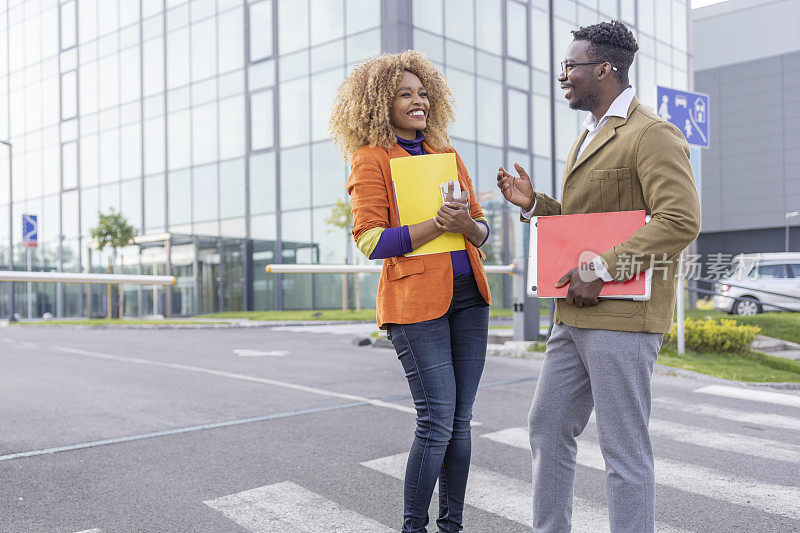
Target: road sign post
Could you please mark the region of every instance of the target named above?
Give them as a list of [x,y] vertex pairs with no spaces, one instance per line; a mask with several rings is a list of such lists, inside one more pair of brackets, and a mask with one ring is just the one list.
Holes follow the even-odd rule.
[[[705,94],[656,86],[656,110],[658,115],[680,129],[689,144],[696,147],[707,149],[710,141],[709,128],[709,97]],[[679,353],[684,353],[684,292],[682,272],[679,272],[677,302],[678,349]],[[698,194],[700,193],[699,178],[701,174],[700,164],[701,154],[697,152],[697,157],[692,159],[693,167],[698,187]],[[693,286],[697,282],[691,282]],[[695,291],[690,297],[694,297]]]
[[[26,257],[27,271],[31,272],[31,248],[36,248],[38,244],[38,215],[22,214],[22,243],[26,250]],[[32,282],[27,282],[27,319],[32,318]]]

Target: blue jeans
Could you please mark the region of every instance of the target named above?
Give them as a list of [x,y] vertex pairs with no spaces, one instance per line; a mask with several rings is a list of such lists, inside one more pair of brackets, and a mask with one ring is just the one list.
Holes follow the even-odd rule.
[[449,310],[441,318],[410,324],[388,324],[388,333],[405,371],[417,413],[415,436],[409,456],[405,475],[403,533],[425,533],[428,522],[428,509],[437,478],[439,482],[439,517],[436,522],[440,532],[462,531],[462,514],[471,453],[470,421],[472,417],[472,409],[485,360],[488,329],[488,306],[478,290],[472,273],[454,276],[452,301]]

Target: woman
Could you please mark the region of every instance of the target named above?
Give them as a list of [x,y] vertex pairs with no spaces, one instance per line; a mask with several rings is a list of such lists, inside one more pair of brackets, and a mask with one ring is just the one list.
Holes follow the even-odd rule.
[[[446,202],[431,220],[408,226],[401,226],[392,186],[389,160],[396,157],[452,152],[446,127],[453,120],[452,95],[442,74],[420,52],[409,51],[369,58],[356,66],[337,91],[329,125],[332,136],[351,163],[351,174],[347,182],[353,213],[353,234],[360,250],[370,259],[384,259],[377,295],[377,319],[379,327],[387,330],[408,380],[417,413],[417,426],[405,473],[403,533],[425,533],[428,520],[427,512],[437,478],[440,490],[439,532],[460,531],[471,449],[470,419],[486,353],[490,294],[479,247],[487,239],[489,231],[464,164],[456,153],[458,179],[464,198],[454,198],[452,183]],[[405,255],[446,232],[461,233],[465,238],[466,250],[413,256]]]

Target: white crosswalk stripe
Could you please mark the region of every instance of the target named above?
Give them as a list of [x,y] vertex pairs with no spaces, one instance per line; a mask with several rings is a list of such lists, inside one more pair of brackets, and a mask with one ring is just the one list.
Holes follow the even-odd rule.
[[709,405],[695,403],[691,404],[683,403],[670,398],[653,398],[653,407],[660,407],[693,415],[698,414],[733,421],[751,424],[758,426],[765,426],[796,431],[800,431],[800,418],[761,412],[745,412]]
[[[466,504],[526,526],[532,526],[532,486],[530,482],[524,481],[471,464],[465,499]],[[603,505],[599,505],[587,500],[575,497],[573,503],[572,532],[577,533],[604,533],[610,530],[607,512]],[[398,479],[403,479],[405,471],[408,454],[404,453],[361,463],[362,465]],[[686,533],[682,530],[665,524],[658,524],[657,531],[667,533]]]
[[[722,473],[711,469],[671,460],[655,458],[655,471],[656,483],[691,493],[739,505],[753,507],[765,512],[777,514],[800,520],[800,509],[795,503],[800,500],[800,488],[766,483]],[[605,463],[598,445],[581,439],[578,448],[577,464],[605,472]],[[483,437],[497,442],[523,449],[529,449],[528,433],[527,428],[519,427],[483,435]]]
[[800,446],[761,438],[732,433],[714,431],[698,427],[684,425],[664,420],[650,418],[650,435],[666,437],[681,442],[714,449],[748,455],[773,460],[800,463]]
[[342,507],[330,500],[297,484],[286,481],[245,491],[204,502],[208,506],[222,513],[242,527],[253,533],[319,533],[323,531],[341,533],[397,533],[393,529],[356,512]]
[[694,390],[693,392],[697,393],[752,401],[800,408],[800,395],[759,390],[719,385],[711,385]]

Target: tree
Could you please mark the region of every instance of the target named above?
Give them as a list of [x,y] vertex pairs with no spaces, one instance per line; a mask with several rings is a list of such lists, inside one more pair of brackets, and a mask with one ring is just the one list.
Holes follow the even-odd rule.
[[[96,226],[90,229],[90,235],[96,241],[98,250],[102,250],[107,246],[113,249],[113,259],[109,260],[108,272],[113,274],[113,267],[116,263],[119,249],[129,245],[133,239],[138,233],[135,227],[129,224],[127,218],[110,207],[108,216],[98,210],[98,222]],[[112,296],[111,284],[107,284],[107,318],[111,318]],[[119,291],[119,318],[123,318],[124,302],[123,292],[120,286]]]
[[[346,253],[345,260],[345,264],[350,264],[351,260],[350,235],[350,231],[352,228],[352,212],[349,200],[345,201],[339,198],[332,209],[330,216],[323,221],[333,227],[327,231],[332,232],[336,230],[345,230],[344,234],[346,239],[345,248]],[[342,307],[343,311],[347,311],[348,301],[347,274],[343,274],[342,299]],[[355,297],[356,301],[356,309],[360,311],[360,286],[358,274],[356,274],[356,293]]]

